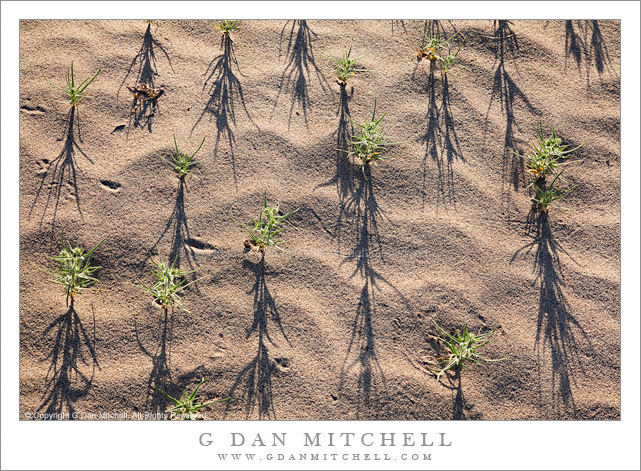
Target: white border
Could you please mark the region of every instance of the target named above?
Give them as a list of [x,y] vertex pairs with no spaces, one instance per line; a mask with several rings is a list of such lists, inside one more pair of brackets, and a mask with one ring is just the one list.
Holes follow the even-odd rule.
[[[446,432],[455,443],[452,448],[435,448],[431,462],[401,462],[391,465],[408,469],[412,466],[434,469],[639,469],[639,245],[639,159],[640,153],[639,140],[639,2],[178,2],[101,2],[2,2],[2,130],[1,151],[2,187],[1,267],[2,431],[2,469],[184,469],[213,469],[224,465],[214,460],[215,447],[205,448],[198,445],[198,434],[212,431],[217,442],[226,439],[226,432],[287,432],[293,437],[300,431]],[[622,19],[622,147],[622,259],[622,420],[618,422],[487,422],[470,423],[438,422],[287,422],[268,423],[242,422],[185,423],[131,422],[51,423],[18,421],[18,249],[18,124],[17,120],[19,51],[18,40],[18,18],[148,18],[151,4],[154,18],[212,18],[237,17],[261,19],[284,18],[475,18],[482,19],[509,18],[532,19],[601,18]],[[263,469],[335,468],[346,469],[390,469],[390,462],[315,462],[267,462],[258,464]],[[250,465],[244,462],[236,465],[246,470]]]

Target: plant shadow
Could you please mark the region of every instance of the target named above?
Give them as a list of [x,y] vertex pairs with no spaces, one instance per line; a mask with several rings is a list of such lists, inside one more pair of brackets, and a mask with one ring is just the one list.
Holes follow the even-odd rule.
[[[74,306],[74,301],[71,297],[71,304],[67,311],[51,323],[44,332],[45,336],[55,330],[55,338],[53,346],[47,357],[51,361],[45,380],[45,389],[42,402],[38,408],[38,412],[44,412],[49,417],[55,417],[61,414],[69,414],[69,419],[74,420],[74,403],[79,399],[88,395],[91,388],[96,366],[100,370],[95,347],[95,315],[92,305],[93,325],[93,339],[89,336]],[[84,372],[79,362],[87,368],[91,365],[91,373]]]
[[377,304],[376,296],[383,283],[392,289],[407,305],[407,301],[399,291],[375,269],[372,263],[372,249],[377,250],[383,264],[384,258],[378,224],[384,216],[377,203],[374,192],[370,167],[366,166],[359,179],[359,183],[346,203],[346,213],[353,217],[356,234],[356,245],[351,253],[342,263],[355,261],[356,265],[351,277],[358,276],[363,280],[363,286],[361,290],[346,355],[340,372],[339,392],[343,392],[347,387],[347,383],[353,369],[357,369],[357,385],[359,405],[356,416],[368,415],[366,409],[371,406],[371,399],[374,389],[379,386],[386,387],[386,380],[377,355],[374,325]]
[[391,29],[393,34],[396,26],[396,28],[398,28],[402,29],[402,30],[406,35],[407,33],[407,29],[405,23],[407,22],[404,20],[391,20]]
[[63,136],[64,144],[61,153],[48,163],[48,167],[42,173],[40,184],[28,214],[30,218],[44,189],[47,193],[43,211],[40,220],[40,227],[42,227],[46,215],[51,208],[52,214],[52,233],[55,232],[55,224],[58,210],[65,187],[68,186],[71,193],[71,197],[75,202],[77,210],[82,220],[83,215],[80,205],[80,200],[77,181],[76,150],[90,163],[94,163],[79,146],[74,135],[74,124],[77,128],[80,143],[80,125],[75,107],[71,107]]
[[334,232],[337,242],[339,255],[341,252],[341,236],[342,236],[344,220],[347,214],[349,204],[355,189],[354,181],[356,173],[348,158],[348,150],[353,130],[350,121],[349,101],[352,100],[354,89],[348,94],[346,87],[340,87],[340,100],[337,114],[339,121],[337,129],[335,133],[336,139],[335,156],[336,168],[335,175],[329,181],[318,186],[320,188],[335,184],[338,196],[339,211]]
[[[457,159],[465,161],[456,131],[454,118],[452,112],[448,79],[446,74],[442,74],[439,81],[435,73],[436,68],[434,63],[430,62],[425,91],[428,95],[427,127],[425,133],[420,140],[426,147],[423,162],[422,204],[424,209],[427,191],[427,180],[428,162],[432,161],[437,167],[438,180],[437,185],[437,200],[443,204],[456,203],[453,167],[453,162]],[[439,21],[433,20],[429,26],[433,34],[441,30],[441,35],[445,36],[445,32]],[[440,85],[440,98],[437,94]]]
[[[291,345],[284,331],[281,321],[279,311],[267,285],[264,254],[258,263],[244,261],[244,268],[251,270],[256,278],[250,293],[254,296],[253,306],[254,316],[252,324],[247,331],[246,340],[256,333],[257,337],[257,346],[256,355],[239,373],[231,389],[229,396],[234,398],[228,402],[225,414],[227,414],[233,402],[237,399],[245,402],[245,415],[248,420],[256,408],[259,420],[277,419],[273,400],[272,389],[272,377],[275,367],[275,361],[271,358],[267,343],[277,346],[269,331],[270,324],[275,325],[286,342]],[[239,395],[235,394],[238,389],[242,389]]]
[[461,371],[458,369],[453,372],[451,376],[446,373],[449,384],[448,388],[452,390],[454,394],[452,416],[452,420],[467,420],[468,418],[465,412],[468,407],[463,393],[462,384],[462,378]]
[[[463,392],[462,379],[462,370],[459,366],[450,370],[445,371],[441,374],[447,379],[447,385],[439,379],[439,383],[451,391],[453,395],[452,402],[452,420],[479,420],[483,416],[479,413],[471,414],[468,412],[471,408],[466,399]],[[439,360],[447,358],[449,350],[434,336],[428,336],[427,341]],[[430,376],[434,376],[435,372],[432,368],[418,367],[414,365],[418,369],[426,373]],[[448,327],[445,331],[452,331]],[[440,367],[444,366],[441,362]]]
[[[184,384],[186,387],[195,382],[196,383],[200,382],[201,380],[205,378],[209,379],[211,372],[206,368],[203,363],[192,370],[180,375],[177,379],[177,384]],[[183,386],[182,392],[185,388]]]
[[204,91],[209,84],[208,93],[210,97],[197,121],[192,128],[192,133],[205,116],[208,115],[216,121],[217,134],[214,149],[214,155],[217,155],[221,140],[227,140],[230,152],[233,176],[235,186],[238,191],[238,180],[235,156],[235,150],[237,145],[232,126],[236,127],[236,101],[240,101],[242,109],[251,123],[260,130],[251,117],[245,103],[242,86],[233,69],[234,67],[239,70],[238,62],[233,51],[233,43],[229,35],[223,35],[221,39],[221,45],[223,53],[213,59],[210,63],[205,73],[206,79],[203,86]]
[[196,254],[192,244],[194,242],[190,235],[184,200],[186,187],[186,183],[184,179],[180,179],[176,193],[176,197],[173,210],[162,232],[150,250],[149,253],[157,253],[157,248],[159,244],[168,232],[171,232],[171,248],[169,256],[169,262],[180,268],[183,261],[183,256],[189,266],[189,270],[195,270],[198,266],[196,258]]
[[151,23],[148,23],[140,50],[132,60],[125,76],[117,92],[117,100],[121,90],[131,73],[136,69],[134,88],[127,87],[134,94],[130,108],[129,119],[129,125],[133,124],[133,128],[147,128],[148,132],[152,133],[152,121],[158,107],[157,100],[164,93],[161,89],[158,95],[152,98],[145,96],[135,92],[137,86],[142,85],[155,89],[155,79],[160,75],[158,71],[156,55],[154,47],[161,51],[171,67],[172,72],[174,72],[173,66],[170,58],[167,52],[153,36],[151,29]]
[[163,313],[162,317],[159,321],[160,333],[157,345],[153,351],[146,348],[140,338],[135,318],[134,320],[134,329],[137,344],[143,354],[150,358],[153,366],[147,382],[147,395],[145,403],[145,408],[158,416],[160,416],[166,412],[168,404],[168,398],[163,394],[154,388],[159,388],[169,394],[174,393],[168,389],[173,387],[171,377],[171,372],[169,367],[170,341],[172,336],[173,320],[173,310],[169,313],[169,309],[163,308]]
[[495,20],[492,39],[494,43],[493,49],[495,55],[492,92],[485,120],[485,128],[487,129],[488,120],[494,101],[498,98],[501,111],[505,118],[505,132],[503,142],[502,165],[502,192],[504,204],[508,207],[510,200],[510,189],[516,190],[525,183],[525,178],[523,158],[516,153],[517,145],[515,137],[515,127],[518,131],[518,126],[515,119],[514,110],[515,99],[519,99],[530,113],[540,114],[517,85],[506,68],[506,60],[511,57],[514,68],[518,75],[518,69],[516,65],[516,59],[519,49],[518,40],[516,35],[511,28],[512,22],[507,20]]
[[533,238],[532,242],[518,250],[512,258],[512,262],[523,252],[528,255],[534,249],[534,270],[539,287],[539,303],[537,319],[537,329],[535,343],[535,352],[537,356],[539,376],[545,365],[546,353],[550,354],[551,370],[551,391],[554,410],[557,417],[574,415],[576,409],[572,390],[574,370],[581,366],[578,352],[594,353],[590,339],[578,321],[571,313],[563,291],[563,275],[560,260],[560,253],[570,256],[555,239],[549,224],[547,212],[540,212],[533,207],[528,218],[528,232]]
[[[294,109],[297,105],[302,111],[306,126],[309,130],[308,117],[308,109],[312,107],[309,95],[309,84],[314,72],[323,90],[325,91],[327,82],[315,62],[312,44],[317,35],[309,28],[306,20],[291,20],[291,26],[287,43],[286,64],[279,85],[279,91],[274,104],[272,115],[282,94],[291,96],[291,101],[288,119],[288,131],[290,127]],[[290,21],[287,21],[283,27],[280,37],[280,42],[282,45],[286,29]],[[279,47],[279,58],[281,56]]]
[[605,43],[602,35],[598,20],[565,20],[565,67],[567,68],[570,57],[575,62],[580,76],[585,72],[587,91],[590,95],[591,87],[591,72],[594,67],[601,82],[604,72],[613,73],[612,63]]

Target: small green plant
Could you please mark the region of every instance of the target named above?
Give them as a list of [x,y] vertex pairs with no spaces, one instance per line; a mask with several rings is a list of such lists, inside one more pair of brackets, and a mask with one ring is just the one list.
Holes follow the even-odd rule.
[[452,53],[452,49],[451,42],[458,36],[460,32],[455,33],[449,40],[440,38],[438,28],[434,31],[430,31],[430,35],[424,34],[424,40],[417,53],[418,60],[425,58],[429,59],[433,63],[440,63],[443,74],[447,74],[451,70],[459,63],[459,55],[465,42],[460,43],[455,53]]
[[417,53],[419,60],[424,58],[428,58],[432,63],[440,58],[440,52],[443,46],[443,41],[439,38],[438,28],[434,33],[430,33],[430,35],[424,34],[424,41]]
[[459,54],[464,44],[460,44],[456,52],[452,55],[450,46],[448,41],[447,45],[448,49],[447,54],[442,57],[441,63],[443,74],[446,74],[459,63]]
[[527,168],[533,175],[533,180],[545,179],[546,176],[554,173],[562,160],[567,158],[573,152],[582,147],[582,144],[572,149],[568,149],[569,145],[563,145],[561,139],[557,136],[554,127],[552,130],[552,134],[549,138],[544,138],[541,124],[539,123],[537,131],[538,135],[538,142],[533,145],[534,152],[525,157],[525,164]]
[[220,30],[223,35],[229,36],[231,32],[232,32],[241,28],[238,25],[238,21],[232,20],[225,20],[221,23],[216,25],[216,27]]
[[388,147],[398,143],[388,141],[381,124],[386,114],[381,115],[377,120],[376,115],[376,109],[377,105],[375,99],[374,108],[371,120],[366,120],[363,124],[355,123],[350,117],[350,121],[358,126],[358,131],[348,143],[353,147],[348,151],[343,151],[348,153],[348,156],[355,156],[360,160],[363,173],[365,173],[365,166],[372,164],[377,165],[378,161],[388,158],[381,153]]
[[101,266],[91,266],[91,256],[102,244],[105,239],[88,252],[80,246],[73,246],[64,240],[64,235],[62,235],[61,249],[60,254],[51,258],[59,264],[58,268],[54,276],[55,283],[59,284],[65,288],[66,296],[66,305],[69,306],[69,300],[71,299],[82,290],[91,286],[98,281],[93,275]]
[[251,218],[251,225],[242,225],[249,230],[249,235],[250,239],[246,240],[244,244],[246,248],[255,251],[257,255],[264,255],[264,252],[267,247],[273,247],[280,248],[281,239],[279,237],[282,233],[284,229],[282,225],[285,219],[298,211],[296,210],[285,214],[281,214],[278,204],[272,207],[268,206],[265,191],[263,208],[257,219]]
[[193,420],[197,418],[199,412],[204,408],[218,402],[224,402],[230,398],[227,398],[207,401],[202,404],[196,396],[201,385],[207,381],[207,379],[203,378],[193,391],[189,395],[186,388],[181,395],[179,399],[174,398],[161,389],[154,385],[155,389],[160,392],[173,402],[176,405],[168,411],[172,417],[178,417],[184,420]]
[[554,187],[557,180],[564,171],[560,171],[552,181],[549,186],[546,186],[544,182],[539,183],[534,181],[533,185],[535,192],[535,196],[531,199],[535,202],[538,209],[543,212],[547,212],[549,210],[551,203],[563,197],[573,190],[577,185],[565,190],[561,190]]
[[439,332],[439,336],[434,338],[444,344],[449,352],[447,356],[438,359],[443,366],[439,371],[429,369],[435,373],[437,379],[447,371],[456,368],[471,369],[468,363],[476,363],[480,360],[488,362],[494,362],[503,360],[501,359],[489,359],[476,351],[488,342],[488,338],[495,332],[495,329],[489,332],[482,334],[474,334],[468,330],[467,324],[463,327],[462,331],[455,329],[454,334],[447,332],[434,321],[434,323]]
[[175,261],[170,265],[162,261],[156,261],[150,254],[150,259],[153,265],[151,270],[156,280],[151,286],[144,286],[144,289],[152,294],[155,302],[166,309],[174,306],[185,312],[190,312],[182,306],[181,302],[180,295],[184,289],[196,281],[187,282],[186,276],[194,272],[195,270],[189,271],[185,271],[175,267]]
[[82,81],[79,85],[76,85],[74,75],[73,62],[71,62],[70,68],[66,75],[64,87],[53,84],[43,73],[43,78],[53,87],[61,90],[66,93],[69,102],[71,107],[76,107],[83,99],[87,97],[85,90],[95,79],[101,71],[101,67],[93,77],[88,77]]
[[169,159],[161,156],[177,173],[179,178],[182,179],[188,174],[192,166],[194,166],[203,162],[195,160],[196,155],[203,146],[206,137],[204,137],[198,149],[192,154],[185,153],[185,154],[180,153],[177,144],[175,134],[173,137],[175,146],[176,154]]
[[360,57],[355,59],[351,57],[352,46],[345,52],[343,52],[341,59],[331,59],[335,64],[337,71],[338,82],[341,86],[345,86],[348,78],[356,76],[359,73],[368,71],[366,69],[357,67],[355,64],[365,56]]

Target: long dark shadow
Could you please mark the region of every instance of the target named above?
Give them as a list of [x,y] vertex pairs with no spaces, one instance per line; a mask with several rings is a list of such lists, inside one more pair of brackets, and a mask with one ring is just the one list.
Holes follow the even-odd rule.
[[450,166],[453,159],[458,158],[465,162],[465,160],[461,150],[459,141],[454,124],[454,118],[452,113],[448,80],[447,75],[444,75],[442,79],[442,102],[441,109],[443,114],[444,128],[444,146],[446,151],[447,161]]
[[383,283],[392,288],[407,305],[406,300],[400,292],[375,269],[372,263],[372,249],[377,250],[383,264],[384,259],[378,226],[379,222],[384,216],[377,203],[374,192],[370,168],[366,165],[364,175],[360,174],[359,184],[346,203],[346,211],[353,215],[357,237],[356,246],[343,263],[352,261],[356,263],[352,277],[359,276],[363,283],[353,324],[352,332],[346,355],[340,372],[339,391],[343,391],[347,388],[346,384],[352,370],[357,369],[357,382],[359,405],[357,417],[367,412],[372,394],[376,387],[385,386],[385,375],[378,361],[373,323],[376,313],[376,295]]
[[[61,414],[68,414],[69,419],[73,420],[74,404],[77,400],[89,394],[92,384],[96,366],[100,369],[95,348],[95,316],[92,305],[93,323],[93,333],[90,337],[74,307],[73,297],[69,309],[50,324],[44,332],[45,336],[51,332],[55,331],[55,338],[52,348],[47,357],[51,362],[45,380],[45,389],[42,402],[38,408],[38,412],[43,412],[53,420]],[[91,372],[83,371],[82,364],[87,368],[91,368]]]
[[169,366],[170,342],[172,334],[173,318],[173,309],[170,315],[167,308],[162,308],[162,316],[159,323],[160,333],[158,342],[154,349],[147,349],[140,339],[136,321],[134,326],[136,339],[139,348],[152,362],[152,370],[149,376],[147,384],[148,389],[145,407],[148,408],[147,412],[151,412],[158,415],[159,419],[166,412],[168,404],[168,400],[165,395],[155,389],[158,388],[175,397],[181,393],[169,389],[172,385],[171,374]]
[[227,140],[230,151],[234,183],[238,190],[238,181],[235,157],[235,150],[237,146],[232,127],[236,128],[236,103],[239,99],[243,111],[252,124],[259,130],[258,126],[253,121],[246,106],[241,84],[234,72],[234,68],[239,69],[237,60],[233,51],[233,43],[229,35],[223,35],[221,40],[223,53],[211,61],[205,73],[206,79],[203,86],[203,91],[208,87],[209,100],[206,104],[200,116],[192,128],[192,133],[205,116],[208,115],[216,121],[217,132],[214,150],[214,156],[218,154],[219,145],[222,140]]
[[467,420],[468,418],[465,413],[467,406],[462,387],[462,377],[461,370],[456,369],[451,376],[446,373],[447,378],[449,383],[449,387],[454,393],[452,416],[452,420]]
[[[442,24],[444,22],[441,20],[425,20],[423,23],[423,34],[429,36],[430,32],[434,32],[438,29],[440,32],[440,37],[444,39],[448,38],[447,31],[446,33],[445,29]],[[446,20],[455,35],[457,33],[457,29],[452,20]]]
[[[308,109],[312,107],[309,95],[309,85],[313,72],[316,76],[322,89],[326,90],[326,80],[316,65],[313,50],[312,42],[317,36],[309,27],[306,20],[292,20],[287,43],[286,60],[286,65],[279,84],[279,91],[274,104],[272,115],[282,94],[291,96],[291,101],[288,120],[288,130],[289,130],[295,106],[299,106],[302,110],[306,126],[308,127]],[[286,21],[281,33],[280,40],[282,45],[285,32],[290,21]]]
[[140,49],[129,65],[127,72],[118,90],[116,97],[117,101],[120,91],[131,74],[135,71],[135,82],[132,87],[128,87],[133,94],[133,98],[130,108],[129,124],[133,123],[134,127],[146,128],[150,133],[152,130],[152,121],[157,111],[157,101],[163,92],[161,90],[157,96],[150,97],[144,93],[139,92],[140,86],[147,87],[151,89],[155,89],[155,79],[160,75],[158,71],[156,55],[154,48],[156,48],[162,52],[167,60],[173,72],[174,72],[170,57],[166,51],[153,36],[151,29],[151,22],[147,27],[143,38],[143,42]]
[[151,253],[156,253],[158,245],[167,233],[171,233],[171,248],[169,258],[169,263],[175,263],[176,268],[181,268],[183,261],[183,256],[189,266],[189,270],[194,270],[197,266],[196,253],[192,245],[196,243],[190,235],[188,224],[188,219],[185,210],[185,204],[184,200],[185,196],[186,183],[184,179],[180,179],[176,193],[176,198],[172,213],[167,221],[165,227],[156,241],[150,250]]
[[514,81],[511,75],[506,68],[506,63],[508,56],[512,58],[513,64],[517,74],[516,59],[519,49],[517,37],[511,28],[511,22],[506,20],[495,20],[494,25],[493,40],[495,44],[495,55],[492,93],[485,120],[485,128],[494,102],[498,98],[502,114],[505,118],[505,132],[503,145],[502,166],[502,189],[503,197],[506,203],[509,199],[509,188],[516,190],[524,184],[525,178],[523,159],[516,153],[517,145],[515,137],[515,128],[518,129],[514,114],[514,105],[517,98],[532,113],[539,114]]
[[534,269],[539,287],[539,302],[535,348],[538,360],[539,376],[545,364],[546,353],[550,354],[552,376],[551,381],[552,400],[557,417],[573,416],[576,411],[572,390],[574,370],[581,365],[578,352],[593,353],[593,348],[587,335],[577,320],[571,313],[563,291],[562,268],[559,256],[561,252],[568,255],[551,233],[547,212],[537,212],[534,208],[529,215],[528,229],[533,238],[532,242],[517,251],[513,256],[512,261],[522,252],[529,253],[534,249]]
[[608,72],[612,69],[611,62],[607,48],[601,32],[598,20],[590,20],[591,33],[589,53],[590,63],[593,58],[600,80],[603,73],[607,68]]
[[430,160],[436,164],[438,175],[438,180],[437,184],[438,192],[437,200],[445,202],[445,184],[443,180],[443,165],[440,156],[439,144],[440,140],[439,129],[439,111],[436,90],[436,84],[434,68],[431,64],[427,84],[428,101],[427,122],[427,127],[425,135],[421,139],[426,146],[425,153],[423,160],[422,202],[423,209],[424,208],[427,191],[427,177],[428,163]]
[[347,216],[348,209],[348,205],[354,193],[355,187],[355,175],[354,166],[349,162],[348,155],[349,144],[352,136],[352,127],[350,121],[350,117],[349,102],[353,95],[353,87],[349,95],[345,87],[340,87],[340,100],[337,115],[339,119],[337,130],[334,134],[336,138],[334,151],[335,155],[336,168],[335,175],[327,182],[318,186],[323,187],[335,185],[338,195],[339,211],[334,230],[339,254],[341,250],[341,239],[343,231],[344,220]]
[[395,27],[398,28],[402,29],[405,34],[407,34],[407,29],[404,20],[391,20],[391,29],[393,34],[394,32]]
[[41,181],[28,214],[30,218],[44,188],[47,193],[43,211],[40,220],[40,227],[42,227],[46,215],[51,206],[52,216],[52,232],[55,232],[55,223],[60,202],[66,185],[70,186],[71,193],[76,205],[77,210],[81,218],[83,218],[77,184],[77,171],[75,155],[76,150],[88,161],[92,164],[94,163],[79,146],[74,135],[74,124],[81,135],[76,107],[72,107],[69,112],[68,118],[64,135],[64,143],[63,148],[59,155],[49,162],[48,166],[41,176]]
[[595,67],[600,81],[604,72],[612,73],[613,69],[610,57],[604,40],[601,31],[598,20],[566,20],[565,25],[565,65],[567,69],[569,57],[575,61],[580,77],[585,72],[588,95],[591,90],[591,69]]
[[573,20],[565,20],[565,67],[567,70],[568,60],[571,57],[576,63],[577,69],[580,76],[582,72],[584,44],[583,39],[576,31],[575,29]]
[[267,286],[266,276],[264,256],[257,264],[245,261],[244,267],[253,271],[256,279],[251,291],[254,296],[253,308],[254,314],[253,322],[247,332],[247,340],[256,333],[257,339],[257,348],[255,357],[241,370],[236,379],[229,395],[232,399],[227,403],[226,415],[232,403],[238,401],[245,401],[245,414],[248,419],[256,409],[260,420],[277,418],[272,392],[272,376],[275,366],[274,361],[270,356],[268,344],[277,345],[269,331],[270,325],[277,327],[285,341],[291,345],[284,331],[277,306]]
[[[442,74],[439,80],[436,76],[434,63],[430,63],[425,88],[428,98],[428,108],[426,116],[427,125],[425,133],[421,138],[421,142],[425,145],[425,154],[423,160],[423,175],[422,204],[424,208],[426,198],[428,182],[427,183],[428,164],[431,160],[437,167],[437,200],[445,204],[456,202],[453,169],[453,163],[457,158],[465,162],[455,127],[455,120],[452,113],[449,85],[447,75]],[[425,26],[427,34],[434,34],[438,32],[441,37],[447,37],[439,21],[435,20]]]

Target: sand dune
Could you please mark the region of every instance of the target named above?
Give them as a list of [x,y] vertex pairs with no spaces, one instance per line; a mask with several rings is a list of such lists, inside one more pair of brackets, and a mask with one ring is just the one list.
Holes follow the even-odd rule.
[[[43,412],[164,411],[168,403],[151,388],[154,384],[174,394],[206,377],[202,397],[231,399],[207,412],[210,419],[483,419],[487,420],[614,419],[620,418],[620,275],[620,24],[616,21],[439,21],[437,25],[449,38],[457,31],[466,38],[460,64],[443,79],[415,55],[429,21],[245,21],[226,43],[211,21],[144,21],[22,21],[20,44],[20,227],[21,233],[20,414]],[[529,176],[511,148],[527,154],[540,121],[547,132],[554,126],[565,143],[579,145],[563,175],[568,185],[578,185],[545,216],[531,217]],[[498,330],[484,350],[489,357],[505,359],[438,381],[424,369],[440,354],[431,341],[435,321],[448,329],[468,323],[474,330]],[[62,230],[71,241],[89,247],[107,239],[96,254],[101,284],[78,296],[71,312],[61,292],[35,264],[55,269],[46,257],[57,253]],[[359,122],[371,116],[374,100],[396,145],[366,180],[340,151],[350,127],[348,116]],[[204,277],[185,293],[184,303],[191,313],[163,313],[135,283],[150,281],[148,255],[150,251]],[[285,250],[268,252],[263,266],[243,256],[244,229],[235,224],[259,213],[264,192],[285,211],[298,209],[284,232]],[[77,78],[102,69],[70,123],[68,108],[41,74],[60,84],[72,60]],[[174,134],[181,149],[195,150],[204,137],[203,160],[182,183],[158,155],[172,150]],[[368,71],[339,87],[331,60],[349,46]],[[164,90],[156,105],[132,109],[132,86],[144,82]]]

